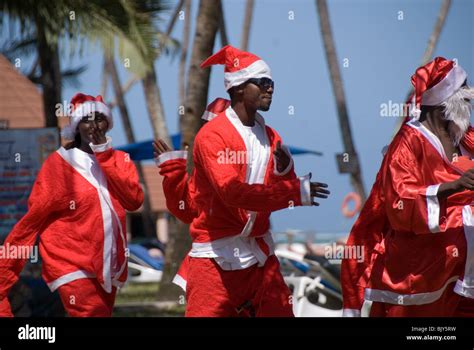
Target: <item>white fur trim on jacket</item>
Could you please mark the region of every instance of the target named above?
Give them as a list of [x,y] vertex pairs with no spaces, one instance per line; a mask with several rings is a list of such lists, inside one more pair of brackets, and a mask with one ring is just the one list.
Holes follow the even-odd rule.
[[109,136],[106,137],[106,142],[102,144],[98,144],[96,145],[91,142],[89,145],[93,152],[95,153],[99,152],[103,152],[107,150],[112,148],[112,138]]
[[156,164],[158,167],[165,162],[169,160],[178,159],[187,159],[187,155],[188,151],[184,150],[180,150],[178,151],[173,151],[165,152],[160,155],[156,158],[154,159]]
[[310,189],[310,185],[311,173],[308,174],[304,176],[300,177],[299,176],[300,182],[300,189],[302,206],[311,206],[312,204],[312,199]]

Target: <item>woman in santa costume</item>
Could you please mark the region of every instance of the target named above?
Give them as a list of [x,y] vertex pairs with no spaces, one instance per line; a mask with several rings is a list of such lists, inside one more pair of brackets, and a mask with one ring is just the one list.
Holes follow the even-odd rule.
[[[231,104],[200,129],[194,143],[193,157],[195,166],[189,182],[184,170],[186,151],[168,151],[160,141],[155,146],[158,156],[157,163],[165,177],[164,187],[171,213],[184,208],[184,213],[178,214],[191,223],[192,248],[184,265],[185,271],[181,270],[187,298],[186,316],[293,316],[290,293],[280,272],[278,260],[273,254],[273,243],[269,227],[269,216],[272,211],[303,205],[318,205],[312,197],[326,198],[329,193],[325,184],[310,182],[310,176],[296,177],[291,156],[283,146],[279,135],[267,125],[257,110],[268,111],[272,100],[274,85],[268,65],[258,56],[227,46],[201,64],[202,68],[217,64],[225,64],[225,86],[231,97]],[[173,196],[170,183],[177,190]]]
[[411,77],[415,92],[413,99],[413,117],[403,125],[388,148],[370,195],[349,236],[348,246],[363,246],[365,260],[361,263],[355,259],[343,259],[341,279],[343,291],[345,316],[359,316],[364,299],[372,301],[371,316],[384,317],[474,316],[474,217],[472,210],[474,199],[474,131],[470,126],[471,100],[474,96],[474,89],[467,85],[467,74],[456,62],[438,57],[421,68]]
[[[63,137],[72,141],[49,156],[38,174],[28,202],[28,211],[8,235],[4,244],[12,246],[33,246],[39,236],[39,247],[43,262],[43,277],[51,291],[58,290],[64,307],[69,316],[83,317],[92,316],[111,317],[117,288],[123,285],[127,277],[127,243],[125,233],[125,210],[133,211],[138,209],[143,201],[143,194],[134,164],[126,153],[112,149],[110,137],[104,134],[113,127],[112,113],[100,96],[95,97],[78,93],[70,102],[74,107],[70,116],[70,124],[62,132]],[[0,267],[0,315],[11,316],[7,295],[10,288],[16,281],[27,259],[1,259]]]

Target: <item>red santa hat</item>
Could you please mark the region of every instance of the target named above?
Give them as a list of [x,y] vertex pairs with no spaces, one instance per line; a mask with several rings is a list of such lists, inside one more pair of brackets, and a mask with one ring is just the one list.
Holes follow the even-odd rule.
[[112,129],[113,125],[113,120],[111,110],[105,103],[101,95],[94,97],[90,95],[86,95],[78,92],[71,100],[70,105],[72,105],[72,110],[69,114],[70,124],[64,127],[61,134],[66,140],[74,140],[77,131],[76,130],[79,123],[83,117],[91,115],[93,113],[100,113],[106,116],[108,121],[108,127],[107,131]]
[[265,77],[271,79],[271,71],[268,65],[259,57],[251,53],[243,51],[229,45],[227,45],[216,53],[205,60],[201,65],[201,69],[216,64],[221,64],[225,65],[225,72],[224,76],[225,88],[227,91],[234,86],[237,86],[252,78],[260,78]]
[[442,57],[436,57],[434,60],[417,69],[414,75],[412,75],[411,81],[414,87],[414,94],[412,100],[413,109],[412,114],[416,117],[420,117],[420,105],[434,106],[439,105],[454,94],[463,84],[467,77],[467,74],[462,67],[453,60],[448,60]]
[[230,100],[222,98],[217,98],[207,106],[201,118],[202,119],[208,121],[212,120],[214,118],[220,113],[224,111],[230,106],[231,102]]

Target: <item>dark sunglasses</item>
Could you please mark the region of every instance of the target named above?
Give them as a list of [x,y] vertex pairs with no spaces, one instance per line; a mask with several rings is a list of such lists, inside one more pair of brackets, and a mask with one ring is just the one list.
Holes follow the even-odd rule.
[[247,83],[251,83],[256,85],[260,87],[262,89],[266,90],[271,87],[273,90],[274,88],[274,82],[272,79],[264,77],[260,78],[252,78],[247,80]]

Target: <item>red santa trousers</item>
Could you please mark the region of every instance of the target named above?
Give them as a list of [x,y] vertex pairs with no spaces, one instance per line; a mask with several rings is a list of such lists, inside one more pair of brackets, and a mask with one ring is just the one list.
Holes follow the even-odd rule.
[[278,259],[274,256],[270,256],[262,268],[256,264],[248,268],[240,270],[226,271],[220,268],[213,258],[190,258],[186,289],[187,301],[185,317],[248,317],[252,316],[261,317],[294,317],[290,297],[291,293],[284,281],[280,271]]
[[447,288],[439,299],[432,303],[420,305],[411,305],[405,306],[401,305],[377,302],[373,302],[371,308],[370,317],[453,317],[456,315],[456,311],[460,302],[463,297],[454,292],[454,283],[447,286]]
[[116,289],[114,286],[111,293],[106,292],[96,279],[87,278],[85,279],[78,279],[61,286],[58,290],[64,307],[68,315],[72,317],[111,317],[115,300],[116,293]]

